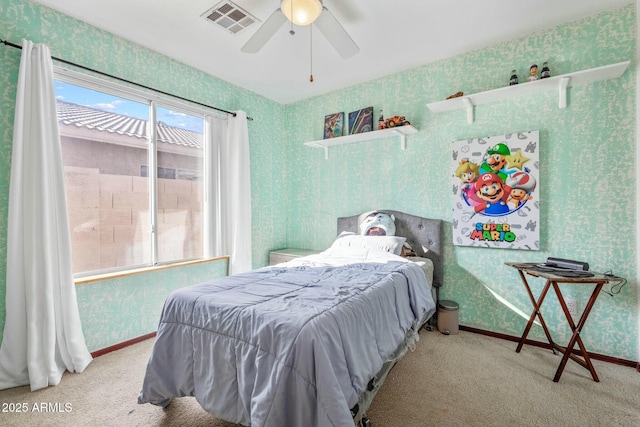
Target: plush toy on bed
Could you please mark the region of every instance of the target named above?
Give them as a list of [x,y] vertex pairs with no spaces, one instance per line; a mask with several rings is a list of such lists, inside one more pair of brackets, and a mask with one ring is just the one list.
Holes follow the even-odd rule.
[[381,236],[391,236],[395,235],[396,228],[395,227],[395,217],[384,212],[378,211],[371,211],[360,216],[359,221],[360,235]]
[[[394,215],[379,211],[373,211],[361,215],[358,222],[359,222],[360,234],[370,236],[394,236],[396,231]],[[400,255],[404,257],[416,256],[416,253],[407,242],[404,242]]]

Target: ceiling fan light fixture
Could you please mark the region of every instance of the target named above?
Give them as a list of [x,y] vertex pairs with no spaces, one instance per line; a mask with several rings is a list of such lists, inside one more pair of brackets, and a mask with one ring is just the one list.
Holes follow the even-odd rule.
[[281,10],[288,20],[294,24],[300,26],[306,26],[311,24],[318,18],[322,11],[322,3],[318,0],[281,0]]

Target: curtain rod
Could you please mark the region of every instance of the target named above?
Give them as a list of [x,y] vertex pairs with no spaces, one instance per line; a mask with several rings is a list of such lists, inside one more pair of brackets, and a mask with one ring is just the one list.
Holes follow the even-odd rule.
[[[237,113],[195,101],[176,95],[166,92],[138,83],[103,72],[84,66],[59,58],[51,56],[52,59],[65,64],[69,65],[104,76],[149,90],[165,95],[188,102],[212,109],[229,114],[235,117]],[[22,49],[22,46],[0,39],[0,43],[9,46],[20,49]],[[247,117],[247,120],[253,120],[253,117]]]

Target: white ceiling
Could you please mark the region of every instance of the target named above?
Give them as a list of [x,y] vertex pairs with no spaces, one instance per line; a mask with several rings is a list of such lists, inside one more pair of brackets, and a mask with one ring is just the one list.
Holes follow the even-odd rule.
[[[344,88],[359,83],[515,38],[606,10],[612,10],[634,2],[635,0],[328,0],[323,2],[359,46],[361,52],[348,59],[342,59],[319,31],[313,30],[313,83],[308,82],[311,64],[309,27],[296,27],[296,35],[290,36],[287,22],[257,54],[242,53],[240,49],[262,23],[257,23],[234,35],[201,17],[221,0],[120,0],[98,1],[74,0],[34,0],[41,4],[86,22],[241,87],[283,104],[287,104]],[[236,4],[264,22],[279,5],[281,0],[231,0]]]

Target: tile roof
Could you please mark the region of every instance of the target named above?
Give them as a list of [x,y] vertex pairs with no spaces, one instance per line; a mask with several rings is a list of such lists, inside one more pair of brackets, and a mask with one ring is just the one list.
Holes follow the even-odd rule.
[[[99,131],[131,136],[143,139],[147,139],[147,120],[144,120],[76,104],[57,100],[57,111],[58,121],[67,125],[73,125]],[[203,135],[186,129],[169,126],[159,121],[157,128],[159,142],[174,144],[191,148],[202,148]]]

